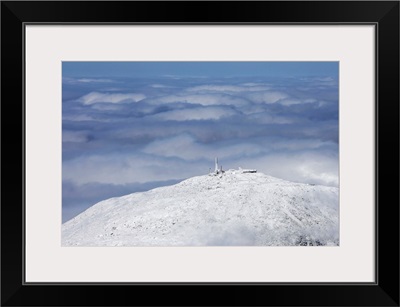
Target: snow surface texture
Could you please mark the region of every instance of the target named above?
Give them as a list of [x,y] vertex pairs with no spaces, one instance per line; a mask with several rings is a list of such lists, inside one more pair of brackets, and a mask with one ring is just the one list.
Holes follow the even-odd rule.
[[246,173],[241,170],[229,170],[222,174],[212,174],[190,178],[175,185],[162,187],[147,191],[101,201],[62,225],[62,246],[295,246],[339,245],[338,188],[289,182],[260,173]]

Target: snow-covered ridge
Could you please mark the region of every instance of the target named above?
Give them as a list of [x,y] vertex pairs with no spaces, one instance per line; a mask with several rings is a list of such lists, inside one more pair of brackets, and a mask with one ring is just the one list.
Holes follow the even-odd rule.
[[289,182],[260,173],[246,172],[242,170],[228,170],[223,173],[193,177],[171,186],[161,187],[147,191],[101,201],[62,225],[62,246],[246,246],[339,245],[338,188]]

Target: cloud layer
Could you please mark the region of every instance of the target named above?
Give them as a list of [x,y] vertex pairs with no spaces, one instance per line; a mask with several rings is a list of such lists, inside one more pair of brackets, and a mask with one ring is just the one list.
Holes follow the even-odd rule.
[[143,94],[131,93],[118,94],[114,93],[108,93],[92,92],[90,93],[85,95],[81,97],[78,101],[85,105],[89,105],[97,103],[124,103],[137,102],[144,99],[145,97]]
[[138,78],[113,78],[106,76],[99,78],[90,78],[83,76],[75,79],[64,75],[63,90],[63,200],[63,220],[67,219],[99,200],[99,196],[104,198],[131,193],[145,186],[149,188],[181,180],[188,177],[205,174],[213,164],[214,157],[218,156],[224,168],[250,167],[270,175],[294,181],[338,186],[338,77],[329,76],[273,78],[269,77],[185,78],[158,77],[142,79]]

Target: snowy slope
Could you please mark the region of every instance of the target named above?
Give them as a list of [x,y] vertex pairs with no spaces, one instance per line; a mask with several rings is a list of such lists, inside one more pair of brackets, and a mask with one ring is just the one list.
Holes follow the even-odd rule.
[[289,182],[259,173],[245,173],[235,170],[229,170],[223,174],[198,176],[183,181],[178,184],[106,200],[96,204],[71,220],[62,225],[62,246],[206,246],[215,245],[219,246],[232,245],[236,246],[253,245],[283,246],[294,245],[339,245],[338,188]]

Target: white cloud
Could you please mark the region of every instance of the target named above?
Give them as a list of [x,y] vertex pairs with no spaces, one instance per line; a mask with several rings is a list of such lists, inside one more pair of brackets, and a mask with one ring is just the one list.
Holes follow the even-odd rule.
[[[311,139],[291,139],[281,138],[279,139],[273,138],[269,144],[272,150],[280,150],[278,151],[286,150],[291,151],[298,152],[302,150],[311,150],[320,148],[326,146],[336,147],[336,143],[329,141],[324,141],[317,139],[309,138]],[[266,139],[266,142],[269,142],[269,139]]]
[[77,79],[78,82],[87,83],[113,83],[114,81],[110,79],[96,79],[84,78],[80,78],[82,79]]
[[143,152],[150,154],[154,154],[159,156],[168,157],[176,157],[190,160],[195,159],[199,159],[204,157],[204,147],[196,142],[193,137],[187,134],[182,134],[184,135],[180,135],[154,141],[148,145],[144,148]]
[[204,106],[219,105],[230,105],[239,106],[248,105],[249,103],[248,101],[242,98],[224,94],[194,94],[190,95],[168,95],[150,99],[146,99],[146,102],[152,104],[176,103],[180,103],[199,104]]
[[62,119],[64,120],[80,122],[78,121],[91,121],[95,120],[94,118],[88,115],[84,114],[78,114],[74,115],[63,115]]
[[84,143],[88,141],[87,132],[79,131],[78,132],[74,131],[63,131],[62,136],[62,142],[69,142],[80,143]]
[[296,182],[300,182],[312,184],[320,184],[330,186],[338,186],[339,182],[338,173],[338,159],[337,155],[328,154],[323,152],[313,151],[298,151],[291,153],[277,153],[249,159],[245,158],[242,158],[236,161],[237,165],[243,167],[254,168],[268,175]]
[[116,81],[110,79],[98,78],[63,78],[63,82],[69,84],[76,84],[93,83],[115,83]]
[[202,175],[208,173],[208,168],[200,163],[193,163],[191,167],[187,167],[187,161],[176,159],[169,159],[168,161],[161,159],[156,159],[151,156],[146,156],[134,154],[113,154],[111,155],[100,155],[84,156],[63,162],[63,181],[68,180],[75,184],[80,185],[88,183],[99,183],[119,185],[119,184],[138,183],[142,183],[175,179],[182,179],[198,175]]
[[336,80],[332,77],[319,77],[321,78],[316,78],[317,81],[326,82],[331,82]]
[[174,88],[171,86],[160,84],[153,84],[151,85],[150,86],[150,87],[155,88]]
[[117,104],[103,103],[95,103],[90,105],[92,109],[98,110],[101,111],[113,111],[120,110],[121,106]]
[[97,103],[124,103],[137,102],[146,98],[146,96],[142,94],[134,93],[128,93],[124,94],[120,93],[109,93],[91,92],[91,93],[84,95],[77,100],[85,105],[89,105]]
[[152,118],[164,120],[182,121],[193,120],[215,120],[234,115],[239,113],[231,108],[225,108],[213,106],[211,107],[205,107],[185,109],[168,111],[151,116]]
[[286,98],[284,99],[279,100],[279,103],[283,105],[288,106],[299,104],[313,103],[317,101],[314,99],[302,99],[290,98]]
[[250,87],[265,86],[269,84],[262,83],[250,82],[246,82],[248,83],[244,83],[240,84],[243,86]]
[[263,124],[290,124],[294,122],[295,121],[293,118],[282,116],[273,115],[267,112],[261,112],[257,113],[249,114],[249,118],[254,122],[252,123]]
[[119,92],[124,89],[122,89],[118,87],[106,87],[101,89],[104,91],[107,92]]
[[[84,156],[71,160],[63,162],[63,180],[69,180],[78,185],[94,182],[112,184],[145,183],[145,182],[180,179],[207,174],[209,169],[213,167],[213,159],[217,156],[224,169],[236,168],[254,168],[265,174],[295,182],[300,182],[312,184],[320,184],[330,186],[338,186],[338,156],[316,151],[309,151],[285,153],[262,152],[263,147],[252,144],[243,144],[220,148],[213,148],[193,142],[190,137],[180,136],[175,138],[152,143],[147,148],[148,155],[129,154]],[[194,160],[185,160],[190,157],[194,157]],[[154,156],[157,152],[160,156]]]
[[255,103],[263,103],[268,104],[275,103],[282,99],[284,99],[290,97],[286,94],[282,92],[274,91],[265,91],[261,92],[258,92],[250,93],[246,96]]
[[192,92],[216,92],[233,93],[237,93],[249,91],[262,91],[269,90],[269,87],[263,86],[247,86],[227,85],[201,85],[203,86],[198,86],[192,87],[187,89],[187,91]]
[[259,154],[267,150],[264,146],[250,143],[232,144],[228,145],[220,144],[202,144],[197,142],[191,135],[185,134],[153,141],[144,148],[143,152],[164,157],[172,157],[179,158],[184,160],[191,161],[202,159],[212,159],[217,156],[226,159],[239,156],[250,156]]

